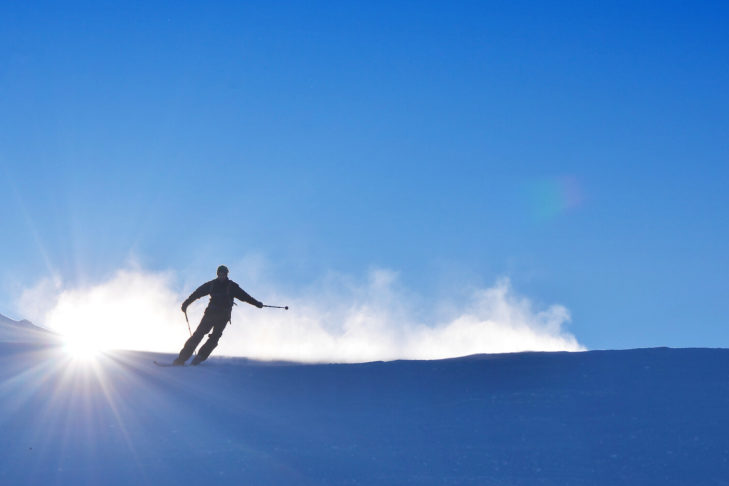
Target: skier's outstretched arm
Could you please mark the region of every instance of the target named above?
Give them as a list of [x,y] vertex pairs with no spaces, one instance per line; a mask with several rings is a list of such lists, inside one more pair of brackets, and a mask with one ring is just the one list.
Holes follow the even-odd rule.
[[234,296],[240,300],[248,303],[259,308],[263,308],[263,304],[259,301],[252,297],[246,292],[237,285],[235,285],[234,292]]
[[191,294],[182,304],[181,308],[183,312],[186,312],[187,307],[194,301],[206,295],[209,295],[210,289],[210,284],[209,282],[202,285]]

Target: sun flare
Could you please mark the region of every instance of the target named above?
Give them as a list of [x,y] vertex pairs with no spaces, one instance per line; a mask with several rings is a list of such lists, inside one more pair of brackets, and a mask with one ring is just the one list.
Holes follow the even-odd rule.
[[93,360],[108,348],[100,342],[92,337],[86,336],[71,335],[65,337],[64,349],[69,355],[75,359],[86,360]]

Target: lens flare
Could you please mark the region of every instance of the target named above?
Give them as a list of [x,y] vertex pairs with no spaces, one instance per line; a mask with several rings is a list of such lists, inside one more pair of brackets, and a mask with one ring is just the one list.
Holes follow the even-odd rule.
[[582,188],[578,180],[575,176],[563,176],[559,177],[547,178],[532,182],[529,186],[529,199],[531,203],[533,216],[537,220],[542,222],[551,220],[563,214],[580,206],[584,200]]
[[93,360],[109,348],[98,336],[87,334],[89,333],[79,333],[75,332],[64,336],[64,348],[65,352],[75,359],[86,360]]

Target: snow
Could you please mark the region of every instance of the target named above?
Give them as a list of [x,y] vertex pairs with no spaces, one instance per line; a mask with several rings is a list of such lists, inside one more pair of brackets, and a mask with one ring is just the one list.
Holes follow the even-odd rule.
[[35,325],[26,320],[16,321],[0,314],[0,342],[29,342],[46,341],[54,338],[53,333]]
[[[729,349],[651,349],[565,353],[527,353],[474,356],[448,360],[306,365],[291,363],[270,363],[214,356],[200,367],[160,368],[152,360],[172,361],[172,355],[123,351],[109,352],[89,360],[72,359],[54,340],[38,340],[37,331],[25,325],[26,336],[0,341],[0,485],[19,485],[302,484],[458,484],[500,485],[729,484]],[[13,322],[1,321],[0,327],[14,326]]]

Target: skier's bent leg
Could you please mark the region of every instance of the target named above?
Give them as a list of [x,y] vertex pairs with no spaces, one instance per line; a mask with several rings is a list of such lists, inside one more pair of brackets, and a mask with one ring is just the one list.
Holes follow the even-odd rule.
[[188,360],[204,337],[213,325],[212,320],[205,314],[197,328],[190,338],[186,342],[179,354],[177,359],[173,362],[176,364],[183,364]]
[[213,331],[198,352],[192,363],[194,365],[196,365],[208,358],[211,353],[217,346],[220,338],[228,321],[216,324],[213,329]]

